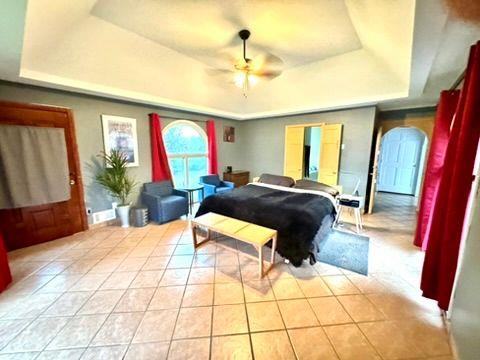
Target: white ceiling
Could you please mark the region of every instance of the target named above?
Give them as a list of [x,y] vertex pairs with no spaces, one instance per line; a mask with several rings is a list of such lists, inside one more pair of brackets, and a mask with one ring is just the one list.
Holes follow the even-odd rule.
[[[84,0],[80,1],[56,0],[4,0],[0,33],[7,35],[0,38],[0,78],[15,81],[100,95],[238,119],[245,119],[315,111],[367,104],[377,104],[386,109],[399,107],[435,104],[441,89],[449,86],[464,68],[469,45],[480,37],[480,29],[449,19],[439,0],[396,0],[317,0],[276,1],[268,0],[202,0]],[[209,69],[226,65],[225,52],[237,57],[241,54],[241,42],[235,34],[244,27],[253,32],[248,47],[249,58],[268,51],[284,60],[284,73],[273,81],[259,83],[244,99],[241,91],[223,78],[210,76]]]

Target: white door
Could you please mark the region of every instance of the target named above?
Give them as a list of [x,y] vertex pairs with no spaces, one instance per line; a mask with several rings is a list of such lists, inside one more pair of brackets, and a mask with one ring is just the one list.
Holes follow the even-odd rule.
[[381,147],[381,152],[379,166],[379,174],[377,186],[378,191],[382,191],[405,194],[414,195],[416,186],[422,149],[423,144],[425,137],[419,130],[412,128],[395,128],[390,131],[384,136]]

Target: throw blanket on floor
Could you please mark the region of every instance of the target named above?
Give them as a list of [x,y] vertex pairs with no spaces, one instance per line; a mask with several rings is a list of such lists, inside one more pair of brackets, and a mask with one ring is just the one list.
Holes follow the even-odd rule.
[[315,191],[306,191],[270,185],[256,183],[244,186],[228,193],[218,194],[206,198],[202,203],[196,215],[197,217],[210,212],[216,213],[270,228],[278,230],[277,250],[279,254],[288,259],[295,266],[300,266],[303,260],[308,258],[315,261],[317,247],[315,241],[317,233],[321,232],[322,223],[331,222],[335,214],[334,200],[330,195]]

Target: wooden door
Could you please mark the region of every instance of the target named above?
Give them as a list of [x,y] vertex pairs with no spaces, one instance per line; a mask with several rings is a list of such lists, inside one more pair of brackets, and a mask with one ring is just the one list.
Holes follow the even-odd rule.
[[403,194],[414,195],[415,193],[421,154],[425,136],[419,131],[413,128],[396,128],[388,132],[384,137],[382,141],[382,147],[379,165],[378,190],[383,191]]
[[371,176],[372,176],[369,201],[368,208],[368,214],[371,214],[373,212],[375,197],[377,189],[378,167],[381,146],[381,141],[383,132],[383,128],[381,127],[377,130],[377,134],[375,144],[374,157],[372,171]]
[[296,180],[302,179],[303,175],[304,144],[304,126],[287,126],[285,132],[285,152],[284,175],[292,178]]
[[342,124],[325,124],[322,128],[321,156],[319,174],[319,182],[330,185],[338,185],[338,176],[340,161],[340,155],[342,136],[342,131],[343,127]]
[[63,128],[65,133],[71,189],[71,198],[67,201],[36,206],[12,209],[6,209],[0,210],[0,231],[3,235],[8,251],[52,240],[73,234],[87,229],[88,226],[85,207],[82,181],[73,118],[73,114],[70,109],[56,107],[6,102],[0,102],[0,125],[16,125]]

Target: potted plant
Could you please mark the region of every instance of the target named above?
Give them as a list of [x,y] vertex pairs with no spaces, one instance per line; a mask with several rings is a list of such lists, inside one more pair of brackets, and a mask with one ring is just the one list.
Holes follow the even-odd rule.
[[127,167],[128,161],[123,153],[117,150],[111,150],[110,154],[102,152],[100,156],[105,161],[105,167],[96,176],[96,181],[108,191],[111,196],[119,200],[119,203],[117,207],[117,212],[120,218],[122,227],[129,227],[129,217],[130,205],[129,198],[136,185],[135,180],[127,175]]

